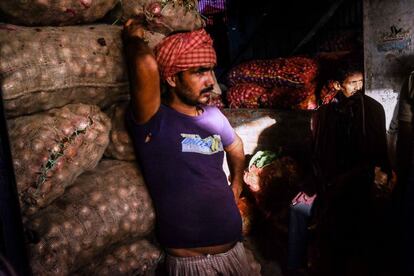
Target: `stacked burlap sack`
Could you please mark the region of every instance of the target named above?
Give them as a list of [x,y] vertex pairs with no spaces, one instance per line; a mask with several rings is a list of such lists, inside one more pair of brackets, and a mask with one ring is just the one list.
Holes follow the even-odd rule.
[[230,108],[256,108],[261,107],[291,109],[314,109],[316,106],[316,97],[315,93],[316,87],[315,82],[318,72],[318,65],[313,59],[304,57],[288,57],[269,60],[254,60],[243,63],[232,68],[228,75],[228,84],[230,88],[227,92],[227,98]]
[[[153,229],[155,217],[151,202],[141,174],[137,168],[136,164],[115,160],[104,160],[92,171],[82,174],[71,187],[59,198],[46,208],[38,212],[27,222],[26,226],[36,236],[40,237],[40,241],[31,246],[32,269],[36,275],[67,275],[82,269],[88,270],[91,262],[98,257],[98,262],[103,261],[100,257],[103,253],[103,260],[114,245],[123,244],[127,241],[134,241],[139,238],[145,238]],[[154,263],[160,253],[154,254],[155,249],[151,247],[142,247],[150,253],[145,255],[146,260],[142,260],[142,264],[149,262]],[[140,269],[139,259],[131,269]],[[144,255],[146,252],[136,252]]]
[[117,18],[119,23],[131,17],[141,20],[146,29],[144,39],[153,48],[165,35],[178,30],[194,30],[204,25],[196,9],[197,1],[69,0],[43,1],[32,0],[20,1],[5,0],[0,2],[0,13],[7,22],[0,23],[0,82],[10,138],[22,215],[28,238],[29,254],[34,275],[144,275],[152,272],[160,261],[161,251],[152,238],[155,219],[153,207],[137,164],[128,162],[135,159],[130,139],[126,131],[123,118],[129,97],[129,84],[121,36],[122,27],[107,23],[114,23],[107,14],[121,7],[121,17]]

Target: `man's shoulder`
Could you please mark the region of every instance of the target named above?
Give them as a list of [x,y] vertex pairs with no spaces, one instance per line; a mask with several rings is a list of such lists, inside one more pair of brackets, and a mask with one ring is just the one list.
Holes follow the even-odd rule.
[[205,105],[203,105],[201,106],[205,113],[209,116],[214,116],[212,115],[218,116],[216,115],[224,116],[222,112],[221,113],[220,109],[215,106]]
[[317,115],[323,114],[327,112],[333,111],[335,106],[338,104],[336,102],[332,102],[330,103],[324,104],[318,107],[318,108],[314,114],[314,116],[319,116]]
[[208,105],[201,105],[202,108],[207,111],[211,111],[215,112],[220,111],[216,106]]
[[363,96],[364,98],[364,102],[366,106],[368,106],[372,107],[376,109],[379,109],[384,110],[383,105],[379,102],[373,98],[369,96],[364,94]]

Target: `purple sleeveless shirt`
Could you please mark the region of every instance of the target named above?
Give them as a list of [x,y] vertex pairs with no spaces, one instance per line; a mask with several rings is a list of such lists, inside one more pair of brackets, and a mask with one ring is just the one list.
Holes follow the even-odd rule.
[[162,246],[170,248],[188,248],[218,245],[241,240],[241,217],[231,189],[227,183],[226,176],[222,168],[224,155],[223,147],[230,145],[235,140],[235,133],[225,116],[215,107],[203,106],[204,112],[196,117],[188,116],[166,106],[162,104],[157,112],[150,121],[144,124],[136,124],[133,118],[131,108],[127,114],[127,123],[133,138],[139,164],[153,201],[157,217],[157,237]]

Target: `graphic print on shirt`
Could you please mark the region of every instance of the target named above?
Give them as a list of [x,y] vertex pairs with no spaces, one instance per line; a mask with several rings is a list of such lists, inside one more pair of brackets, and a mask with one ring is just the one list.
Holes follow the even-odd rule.
[[182,152],[188,152],[204,154],[210,155],[218,152],[223,151],[223,147],[220,135],[213,135],[202,139],[199,135],[195,134],[183,134],[182,132],[181,136],[185,139],[181,142],[182,148]]

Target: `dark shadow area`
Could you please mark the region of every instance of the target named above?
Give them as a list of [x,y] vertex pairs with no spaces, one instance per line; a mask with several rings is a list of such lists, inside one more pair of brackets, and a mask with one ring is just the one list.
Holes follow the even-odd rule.
[[[262,275],[287,275],[287,249],[289,214],[289,206],[292,199],[303,187],[306,176],[311,173],[310,165],[312,141],[310,126],[310,118],[313,112],[307,111],[255,110],[241,109],[231,111],[230,121],[236,129],[246,124],[250,124],[254,132],[255,122],[260,122],[260,118],[268,117],[275,120],[275,124],[266,128],[260,133],[254,153],[260,150],[270,150],[278,153],[282,156],[290,156],[297,164],[299,169],[297,173],[298,177],[293,185],[281,185],[279,180],[272,189],[265,191],[267,200],[258,203],[258,196],[246,186],[241,196],[250,204],[250,232],[246,236],[249,244],[262,268]],[[341,275],[404,275],[399,267],[401,255],[401,250],[397,245],[399,241],[398,222],[396,216],[398,212],[395,208],[391,191],[372,184],[370,195],[364,207],[365,218],[360,227],[356,226],[353,231],[359,239],[352,237],[341,242],[354,246],[353,255],[346,255],[348,260]],[[308,266],[310,275],[328,275],[325,270],[332,265],[328,249],[331,245],[326,241],[324,231],[334,226],[328,224],[322,232],[317,228],[310,228],[310,238],[308,246]],[[349,221],[355,226],[360,224]],[[358,210],[358,205],[351,208]],[[266,206],[267,210],[263,210],[262,206]],[[353,202],[348,202],[352,206]]]

